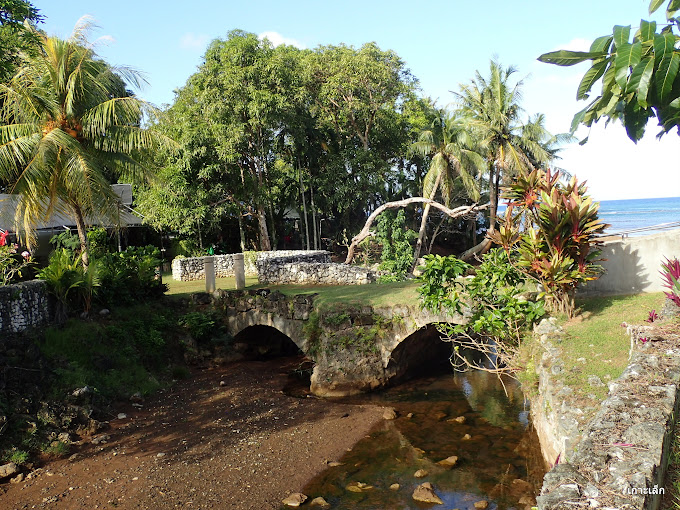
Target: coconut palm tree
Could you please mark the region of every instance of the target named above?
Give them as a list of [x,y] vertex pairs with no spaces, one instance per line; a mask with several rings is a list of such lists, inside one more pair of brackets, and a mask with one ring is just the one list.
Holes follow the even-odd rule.
[[86,231],[88,219],[97,218],[114,220],[118,212],[117,198],[110,185],[112,180],[122,179],[128,182],[136,182],[149,177],[149,167],[144,163],[150,151],[169,141],[158,134],[141,126],[142,121],[156,115],[155,108],[136,97],[127,89],[128,83],[137,88],[143,81],[137,73],[129,69],[113,67],[97,57],[86,36],[92,25],[90,18],[81,18],[69,39],[64,40],[39,34],[43,48],[38,54],[29,57],[7,84],[0,86],[0,179],[10,183],[10,190],[21,197],[15,220],[18,228],[24,230],[29,246],[33,244],[36,224],[46,219],[54,212],[61,212],[73,218],[77,227],[83,265],[86,270],[89,263]]
[[553,140],[544,127],[542,115],[525,123],[522,119],[523,110],[520,106],[522,83],[521,79],[512,86],[510,80],[516,69],[512,66],[504,68],[495,60],[491,60],[489,78],[484,78],[478,71],[470,84],[462,85],[460,93],[455,93],[462,110],[469,116],[471,125],[487,149],[486,155],[489,180],[490,210],[490,230],[494,231],[498,205],[499,189],[502,179],[511,180],[513,176],[520,172],[528,172],[536,166],[546,165],[555,155]]
[[[468,119],[460,115],[452,114],[433,106],[430,113],[434,117],[429,129],[424,130],[419,136],[419,140],[411,145],[410,151],[425,157],[431,157],[431,163],[423,181],[423,196],[433,200],[439,190],[444,203],[448,208],[453,194],[455,179],[460,178],[469,197],[476,202],[479,198],[479,189],[475,176],[485,168],[485,161],[468,128]],[[414,254],[413,270],[420,254],[430,208],[429,202],[424,208],[417,242]]]

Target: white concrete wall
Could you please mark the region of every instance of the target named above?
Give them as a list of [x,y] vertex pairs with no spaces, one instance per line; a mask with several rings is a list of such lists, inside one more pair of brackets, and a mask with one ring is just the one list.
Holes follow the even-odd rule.
[[606,272],[597,280],[588,283],[580,289],[578,295],[606,295],[660,292],[666,290],[662,285],[662,279],[660,274],[661,264],[666,258],[680,257],[680,229],[642,237],[631,237],[619,240],[606,242],[603,248],[601,257],[608,260],[600,262]]

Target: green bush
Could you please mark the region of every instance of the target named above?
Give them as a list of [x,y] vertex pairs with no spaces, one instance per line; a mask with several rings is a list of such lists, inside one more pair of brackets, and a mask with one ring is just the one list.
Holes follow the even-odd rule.
[[413,248],[411,243],[418,236],[415,232],[406,228],[404,211],[401,210],[394,216],[386,212],[379,217],[376,238],[381,245],[382,249],[380,269],[389,273],[380,276],[379,281],[383,282],[404,281],[410,271],[413,261]]

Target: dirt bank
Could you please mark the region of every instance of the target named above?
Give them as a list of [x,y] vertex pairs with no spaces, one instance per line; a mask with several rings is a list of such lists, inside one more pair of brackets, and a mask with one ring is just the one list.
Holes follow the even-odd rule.
[[0,484],[0,509],[52,508],[69,509],[119,508],[157,510],[182,507],[201,509],[219,508],[242,509],[277,509],[288,493],[299,491],[308,480],[326,467],[326,462],[337,459],[369,431],[382,418],[383,408],[376,406],[355,406],[308,398],[294,398],[282,393],[288,373],[296,362],[289,359],[264,362],[244,362],[194,372],[191,377],[136,407],[128,406],[120,410],[127,417],[111,421],[111,428],[103,433],[105,442],[94,444],[89,440],[73,448],[71,458],[49,463],[22,482]]

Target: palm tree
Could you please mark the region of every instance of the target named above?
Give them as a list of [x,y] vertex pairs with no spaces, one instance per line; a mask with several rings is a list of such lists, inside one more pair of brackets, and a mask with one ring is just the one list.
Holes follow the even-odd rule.
[[115,68],[98,58],[86,36],[92,24],[89,18],[80,18],[70,39],[64,40],[39,34],[43,48],[38,54],[29,57],[7,84],[0,85],[0,178],[11,183],[10,190],[21,197],[15,220],[19,230],[24,230],[29,246],[35,243],[35,226],[55,212],[61,212],[73,218],[77,227],[84,270],[89,266],[88,247],[86,232],[88,218],[100,218],[114,221],[118,213],[117,197],[110,187],[111,179],[123,179],[127,182],[138,182],[149,177],[149,169],[144,161],[150,150],[169,142],[153,131],[142,128],[140,122],[156,115],[155,108],[136,97],[127,88],[127,82],[138,88],[142,80],[138,73],[126,68]]
[[522,80],[511,86],[510,78],[517,71],[513,66],[503,68],[495,59],[490,62],[490,75],[486,80],[478,71],[470,84],[461,86],[461,91],[456,94],[462,110],[469,116],[471,125],[487,149],[486,155],[488,168],[490,204],[490,232],[495,229],[500,184],[503,178],[509,180],[519,172],[527,172],[536,166],[546,165],[555,155],[554,142],[562,140],[551,137],[544,127],[542,115],[523,124],[521,116],[524,111],[520,108]]
[[[442,109],[433,106],[430,113],[434,117],[429,129],[423,131],[419,136],[419,140],[411,145],[410,151],[424,157],[431,156],[431,163],[423,181],[423,196],[433,200],[439,190],[444,203],[448,208],[453,194],[455,180],[459,177],[470,198],[476,202],[479,198],[479,188],[474,175],[484,170],[485,161],[471,137],[468,127],[468,119],[460,115],[451,114]],[[424,208],[418,238],[416,245],[412,270],[415,268],[421,249],[430,208],[429,202]]]

